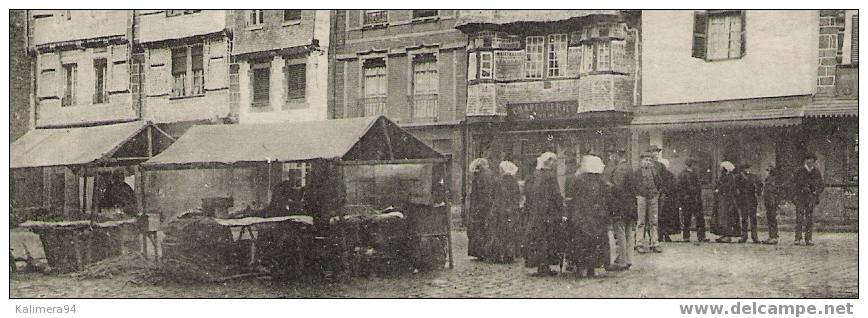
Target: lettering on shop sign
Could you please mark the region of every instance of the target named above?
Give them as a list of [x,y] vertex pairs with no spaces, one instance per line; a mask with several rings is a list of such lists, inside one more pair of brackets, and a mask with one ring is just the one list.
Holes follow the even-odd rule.
[[508,119],[520,121],[541,120],[546,120],[572,118],[577,117],[578,104],[575,102],[543,102],[541,103],[511,104],[507,106]]

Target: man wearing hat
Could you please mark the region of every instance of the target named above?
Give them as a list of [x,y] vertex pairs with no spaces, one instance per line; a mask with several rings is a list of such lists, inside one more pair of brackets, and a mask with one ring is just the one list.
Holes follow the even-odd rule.
[[744,243],[748,240],[748,224],[749,226],[752,243],[760,243],[757,232],[757,213],[758,197],[762,188],[762,183],[758,176],[752,173],[751,165],[747,163],[743,163],[737,169],[739,173],[738,178],[739,194],[738,207],[739,205],[742,238],[737,242]]
[[816,163],[817,157],[812,153],[808,153],[803,158],[803,165],[797,168],[793,176],[793,200],[796,207],[796,218],[795,239],[794,244],[799,246],[804,231],[804,241],[806,246],[814,245],[812,241],[813,219],[813,215],[814,209],[819,202],[820,196],[824,189],[824,183],[822,175],[816,167]]
[[650,251],[657,253],[663,252],[658,245],[658,219],[659,199],[661,192],[661,186],[662,182],[657,168],[655,164],[655,155],[649,151],[641,155],[641,160],[640,167],[633,172],[631,179],[635,190],[635,194],[637,205],[637,245],[635,249],[640,253],[644,253]]
[[655,156],[653,161],[661,181],[660,188],[660,194],[658,202],[658,239],[663,242],[672,242],[670,235],[681,231],[681,222],[674,194],[675,176],[669,169],[670,162],[662,156],[663,149],[658,145],[651,145],[649,151]]
[[616,271],[629,269],[632,264],[631,259],[631,255],[635,241],[636,211],[635,205],[636,201],[630,181],[631,168],[627,158],[627,151],[624,149],[617,149],[609,152],[610,163],[607,167],[613,167],[605,177],[611,188],[611,201],[609,206],[613,221],[613,232],[615,239],[616,249],[616,257],[610,270]]
[[774,245],[778,243],[777,211],[779,203],[785,197],[785,192],[782,172],[780,168],[772,166],[768,170],[768,174],[763,187],[763,200],[766,212],[767,223],[769,230],[769,236],[767,240],[763,241],[764,244]]
[[698,241],[705,242],[709,241],[706,237],[706,231],[702,197],[702,187],[700,174],[696,171],[698,163],[696,159],[690,158],[685,161],[687,168],[679,175],[678,179],[676,192],[678,196],[679,206],[682,211],[683,220],[682,227],[682,239],[686,242],[690,242],[690,227],[692,219],[695,219]]

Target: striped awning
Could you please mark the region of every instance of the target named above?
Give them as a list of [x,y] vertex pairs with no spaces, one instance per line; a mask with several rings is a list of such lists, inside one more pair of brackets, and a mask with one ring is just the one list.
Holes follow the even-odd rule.
[[812,103],[806,106],[804,112],[804,117],[843,117],[858,116],[858,100],[854,99],[842,100],[829,99],[827,100],[816,100]]

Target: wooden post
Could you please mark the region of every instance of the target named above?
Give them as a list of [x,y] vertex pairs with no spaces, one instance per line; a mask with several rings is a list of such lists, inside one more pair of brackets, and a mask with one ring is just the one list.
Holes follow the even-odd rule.
[[[454,265],[451,234],[452,230],[451,209],[450,205],[446,204],[443,208],[446,214],[446,230],[448,261],[448,265],[449,269],[453,269]],[[445,182],[445,177],[447,174],[448,165],[442,163],[438,165],[443,169],[441,176],[441,180]],[[444,194],[444,202],[446,202],[445,193]]]
[[388,151],[390,160],[394,160],[395,159],[393,149],[389,132],[385,121],[381,121],[381,125],[385,138],[386,144]]

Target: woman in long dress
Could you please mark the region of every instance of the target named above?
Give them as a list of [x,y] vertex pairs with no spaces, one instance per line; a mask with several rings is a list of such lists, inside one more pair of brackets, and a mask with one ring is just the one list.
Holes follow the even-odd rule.
[[525,263],[526,267],[537,269],[537,275],[552,275],[556,273],[551,270],[550,265],[556,265],[560,263],[559,251],[557,247],[560,239],[557,229],[561,224],[563,217],[563,204],[564,200],[562,196],[554,167],[557,157],[554,153],[545,152],[538,159],[533,184],[528,187],[527,208],[529,216],[528,253]]
[[720,236],[716,241],[722,243],[731,243],[733,238],[741,235],[740,230],[739,211],[737,203],[738,195],[738,187],[737,178],[735,172],[735,167],[730,161],[725,161],[720,164],[721,172],[715,191],[715,207],[713,212],[712,229],[712,233]]
[[574,204],[570,205],[570,209],[567,213],[570,242],[570,247],[566,252],[568,261],[579,275],[583,270],[588,278],[595,276],[595,269],[607,266],[609,259],[608,228],[611,217],[608,207],[609,198],[611,193],[602,174],[605,166],[600,158],[596,156],[589,155],[582,157],[582,164],[570,188],[573,193],[566,194],[573,197]]
[[470,166],[470,170],[472,174],[472,180],[467,225],[468,247],[468,255],[475,257],[480,260],[485,259],[488,255],[487,247],[489,246],[488,239],[488,219],[491,212],[491,208],[493,199],[493,187],[494,187],[488,160],[484,158],[480,158],[473,161]]
[[657,161],[661,164],[660,175],[662,183],[660,199],[659,203],[658,230],[659,241],[664,242],[672,242],[670,235],[681,232],[681,222],[679,213],[675,183],[675,176],[669,169],[669,160],[662,159]]
[[496,182],[494,189],[497,197],[493,204],[490,221],[490,244],[491,260],[495,262],[511,263],[514,259],[519,241],[517,234],[518,232],[518,220],[519,206],[521,195],[518,182],[515,176],[518,171],[518,167],[510,161],[502,161],[499,166],[500,175]]

